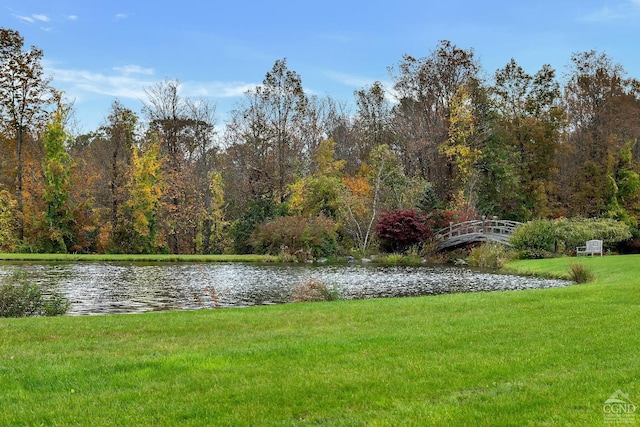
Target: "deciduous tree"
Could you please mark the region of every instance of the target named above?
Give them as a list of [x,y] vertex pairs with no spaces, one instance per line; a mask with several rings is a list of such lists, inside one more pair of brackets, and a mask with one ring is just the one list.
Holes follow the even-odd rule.
[[289,214],[300,215],[309,217],[322,216],[335,220],[338,218],[344,193],[344,185],[342,181],[342,172],[345,161],[334,160],[335,142],[330,139],[321,141],[314,157],[315,170],[310,174],[295,181],[290,187],[290,194],[287,204]]
[[287,198],[287,188],[294,180],[295,174],[302,175],[309,156],[308,145],[303,137],[305,125],[308,121],[308,99],[304,92],[300,76],[294,71],[288,69],[285,58],[276,61],[272,69],[266,75],[261,85],[246,93],[244,104],[232,113],[232,118],[227,127],[226,139],[229,146],[228,150],[234,166],[243,177],[242,182],[247,190],[246,197],[273,197],[279,204]]
[[[491,89],[496,111],[496,116],[492,128],[493,145],[504,144],[498,148],[503,153],[503,160],[511,159],[512,166],[504,165],[502,170],[509,174],[512,167],[517,176],[517,181],[511,183],[517,187],[515,192],[508,192],[509,197],[517,197],[516,205],[519,212],[517,219],[522,220],[550,216],[557,199],[556,184],[558,180],[557,173],[558,168],[557,159],[565,125],[565,111],[561,104],[559,84],[555,79],[555,72],[549,65],[545,65],[534,75],[529,75],[512,59],[506,66],[495,73],[495,83]],[[505,175],[510,179],[514,175]],[[491,215],[497,212],[486,212]]]
[[118,230],[122,217],[121,208],[127,200],[126,185],[132,162],[132,153],[136,144],[136,129],[138,118],[133,111],[124,107],[119,101],[113,101],[111,111],[107,119],[108,123],[103,128],[105,135],[105,148],[108,152],[107,172],[110,197],[111,212],[110,217],[112,230]]
[[394,89],[397,94],[398,102],[394,107],[394,132],[406,173],[411,176],[417,175],[425,180],[433,183],[439,197],[443,200],[451,199],[451,189],[452,165],[440,151],[440,147],[449,138],[451,101],[461,86],[470,84],[475,80],[479,80],[478,76],[480,68],[476,60],[472,49],[462,49],[447,41],[441,41],[435,50],[429,56],[421,58],[405,55],[396,68],[390,70],[394,79]]
[[163,179],[161,167],[159,143],[152,141],[143,152],[138,148],[134,148],[132,152],[132,169],[127,187],[129,192],[129,197],[126,203],[126,209],[128,221],[121,226],[118,232],[127,237],[127,242],[122,242],[122,245],[127,245],[129,252],[142,253],[156,252],[164,245],[164,239],[159,234],[158,217],[163,190]]
[[474,176],[476,166],[481,154],[481,149],[473,142],[473,137],[475,133],[476,121],[471,98],[468,86],[460,86],[457,91],[453,96],[451,100],[449,124],[449,137],[440,147],[440,151],[453,161],[457,168],[458,180],[464,190],[467,186]]
[[[411,206],[417,198],[417,191],[413,193],[409,200],[405,199],[407,189],[413,187],[405,175],[399,160],[386,144],[374,147],[367,164],[364,164],[359,174],[353,177],[346,177],[344,181],[347,190],[344,197],[342,213],[346,231],[358,249],[363,253],[369,248],[374,236],[374,227],[379,215],[382,210],[391,210]],[[418,187],[423,188],[423,184]]]
[[392,141],[391,126],[391,107],[386,98],[386,92],[381,82],[377,81],[370,86],[355,92],[357,109],[354,126],[356,137],[351,142],[355,147],[357,151],[355,160],[357,161],[359,166],[368,160],[373,149],[377,146],[383,144],[391,145]]
[[562,169],[563,187],[568,191],[563,195],[571,214],[581,214],[585,216],[600,216],[606,213],[615,193],[615,186],[610,184],[615,181],[616,157],[627,142],[635,140],[640,136],[640,128],[637,118],[640,113],[640,103],[637,80],[625,78],[625,72],[622,65],[614,63],[610,57],[603,53],[589,51],[574,54],[564,95],[568,113],[569,127],[568,145],[571,150],[563,160]]
[[15,143],[16,165],[16,194],[17,206],[20,213],[18,220],[18,236],[21,241],[24,237],[24,203],[23,186],[24,182],[23,167],[23,149],[26,139],[30,133],[35,134],[37,128],[44,125],[48,120],[50,113],[48,107],[56,102],[60,98],[60,94],[55,91],[50,84],[51,79],[44,76],[42,64],[43,51],[33,46],[28,50],[23,50],[24,44],[24,38],[16,31],[0,27],[0,124],[7,133],[12,136]]
[[166,80],[155,85],[148,89],[144,111],[149,121],[148,132],[158,136],[163,160],[163,174],[165,182],[165,189],[163,193],[164,207],[161,224],[169,241],[169,250],[173,253],[192,253],[197,250],[200,226],[207,211],[209,187],[208,176],[211,157],[215,152],[212,147],[215,134],[215,107],[204,100],[197,100],[181,96],[179,92],[180,84],[175,80]]
[[17,203],[9,191],[2,189],[0,192],[0,251],[5,252],[12,252],[19,243],[16,231]]
[[43,220],[44,237],[43,248],[48,252],[57,252],[66,253],[73,240],[73,216],[72,209],[69,205],[69,194],[71,190],[71,174],[74,163],[67,151],[67,145],[71,138],[65,130],[64,123],[66,112],[64,106],[59,106],[52,120],[47,126],[43,136],[45,155],[43,165],[43,173],[45,184],[44,199],[47,205]]

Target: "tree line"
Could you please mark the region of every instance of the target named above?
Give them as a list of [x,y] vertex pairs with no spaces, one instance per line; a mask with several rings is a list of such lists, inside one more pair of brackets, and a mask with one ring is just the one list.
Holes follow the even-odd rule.
[[24,47],[24,39],[14,30],[0,29],[0,251],[170,253],[231,253],[268,252],[320,256],[352,251],[366,252],[379,245],[379,218],[400,212],[396,217],[418,219],[431,227],[486,215],[521,221],[563,217],[610,218],[625,222],[637,236],[640,211],[640,167],[638,163],[640,126],[640,81],[627,77],[623,67],[604,53],[590,51],[573,54],[562,80],[549,64],[530,75],[513,59],[486,79],[474,51],[441,40],[425,57],[404,56],[388,70],[393,84],[388,89],[379,81],[354,92],[354,109],[329,97],[310,96],[304,92],[301,75],[288,68],[286,59],[276,60],[261,84],[246,92],[223,126],[219,126],[215,102],[182,96],[178,80],[166,80],[149,87],[140,114],[114,100],[103,124],[91,132],[75,135],[69,131],[73,108],[43,73],[41,49]]

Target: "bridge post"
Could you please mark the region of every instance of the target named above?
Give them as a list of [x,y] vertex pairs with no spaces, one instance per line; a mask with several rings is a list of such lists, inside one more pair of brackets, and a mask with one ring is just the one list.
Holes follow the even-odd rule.
[[449,239],[453,238],[452,237],[452,227],[453,223],[451,220],[449,223]]
[[486,234],[486,217],[484,214],[482,217],[482,226],[483,234]]

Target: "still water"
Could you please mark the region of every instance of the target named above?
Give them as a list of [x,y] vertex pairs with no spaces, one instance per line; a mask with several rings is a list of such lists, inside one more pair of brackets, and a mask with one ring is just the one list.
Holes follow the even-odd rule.
[[507,275],[500,275],[456,267],[349,265],[285,265],[200,263],[196,264],[156,264],[88,263],[53,264],[41,263],[0,264],[0,284],[20,271],[30,282],[40,284],[46,292],[59,292],[71,301],[69,315],[120,313],[133,313],[151,311],[254,306],[290,302],[294,288],[313,279],[335,289],[346,299],[416,296],[458,292],[520,290],[567,286],[573,282]]

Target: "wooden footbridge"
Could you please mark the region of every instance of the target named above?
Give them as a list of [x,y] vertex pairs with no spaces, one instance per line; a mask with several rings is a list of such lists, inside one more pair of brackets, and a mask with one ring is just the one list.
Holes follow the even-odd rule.
[[521,223],[516,221],[497,219],[497,217],[482,217],[482,219],[466,221],[459,223],[450,223],[449,227],[442,228],[436,232],[435,237],[437,244],[436,251],[451,250],[469,244],[491,241],[510,246],[509,238],[513,232]]

